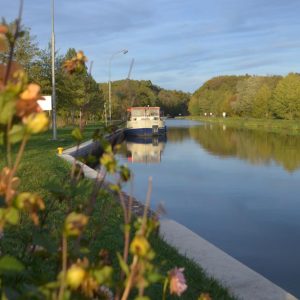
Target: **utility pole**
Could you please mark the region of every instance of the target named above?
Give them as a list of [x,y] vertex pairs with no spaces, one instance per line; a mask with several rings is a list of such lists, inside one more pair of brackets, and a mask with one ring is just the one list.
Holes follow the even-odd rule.
[[112,112],[111,89],[111,64],[113,57],[119,54],[124,54],[124,55],[129,52],[128,51],[127,49],[124,49],[122,50],[112,54],[109,60],[109,73],[108,88],[109,108],[109,116],[110,124],[112,121]]
[[92,73],[93,63],[93,61],[90,62],[89,71],[89,75],[93,74]]
[[56,114],[56,99],[55,80],[55,42],[54,23],[54,0],[52,0],[52,28],[51,43],[51,47],[52,67],[52,127],[53,135],[52,139],[55,140],[57,140],[57,133]]

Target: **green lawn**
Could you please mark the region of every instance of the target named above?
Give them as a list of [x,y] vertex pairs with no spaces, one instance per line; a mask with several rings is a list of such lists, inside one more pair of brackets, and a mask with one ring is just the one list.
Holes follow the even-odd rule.
[[[33,137],[27,146],[26,152],[18,175],[22,181],[20,191],[38,192],[46,202],[47,214],[44,229],[35,228],[26,218],[22,222],[22,230],[11,228],[5,233],[5,238],[0,241],[1,249],[3,253],[14,255],[24,262],[32,264],[27,272],[24,280],[18,277],[14,283],[10,283],[18,288],[25,282],[41,284],[55,279],[55,275],[60,268],[60,254],[50,256],[46,253],[39,255],[28,255],[28,245],[41,242],[45,248],[51,252],[53,245],[59,245],[59,235],[61,231],[63,217],[65,213],[65,203],[58,200],[49,190],[56,186],[60,189],[64,189],[64,183],[70,171],[70,165],[55,154],[58,146],[66,148],[74,144],[70,136],[71,128],[58,129],[58,136],[63,141],[51,141],[51,132]],[[201,292],[210,293],[214,300],[233,299],[216,281],[206,277],[198,266],[178,253],[157,236],[152,238],[152,244],[157,254],[156,260],[162,271],[166,272],[174,266],[184,267],[189,288],[180,299],[196,300]],[[101,220],[96,234],[90,235],[88,229],[85,237],[89,246],[89,258],[97,257],[100,249],[104,248],[110,250],[112,263],[116,265],[116,252],[121,251],[123,243],[121,227],[123,218],[121,209],[117,201],[103,191],[96,207],[95,219]],[[92,185],[89,180],[82,188],[78,188],[77,193],[70,198],[80,206],[91,190]],[[161,299],[162,286],[154,285],[148,291],[152,299]],[[85,131],[85,138],[92,135],[96,126],[88,126]],[[4,158],[1,154],[0,166],[4,165]],[[170,299],[176,299],[179,297],[171,297]]]
[[264,130],[270,132],[287,132],[291,134],[300,134],[300,120],[289,120],[263,119],[247,118],[229,117],[225,118],[217,117],[207,117],[193,116],[189,116],[188,119],[199,121],[212,123],[223,124],[230,127],[244,128],[253,129]]

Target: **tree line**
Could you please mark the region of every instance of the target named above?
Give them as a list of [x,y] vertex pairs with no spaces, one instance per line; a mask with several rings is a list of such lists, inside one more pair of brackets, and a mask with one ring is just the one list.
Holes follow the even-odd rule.
[[[86,66],[82,71],[71,76],[65,72],[63,66],[64,62],[76,56],[76,50],[70,47],[64,54],[56,52],[55,59],[56,94],[57,112],[60,120],[65,124],[74,124],[78,122],[90,120],[95,121],[104,120],[105,112],[105,103],[108,103],[108,83],[97,83],[91,74],[90,70]],[[121,80],[112,82],[112,115],[113,119],[126,119],[126,111],[129,106],[161,106],[166,115],[174,116],[188,113],[188,102],[191,95],[180,91],[166,90],[157,86],[146,80]],[[50,44],[44,49],[40,49],[35,37],[30,34],[30,29],[24,27],[22,35],[18,40],[15,49],[15,62],[22,66],[23,70],[28,74],[29,82],[40,84],[43,95],[52,95],[52,87],[51,50]],[[1,51],[0,56],[0,63],[4,63],[9,54]]]
[[[191,94],[175,90],[167,90],[155,85],[149,80],[128,80],[121,80],[112,82],[112,115],[114,119],[124,119],[126,116],[126,111],[128,107],[135,106],[159,106],[166,116],[170,116],[172,117],[180,115],[188,115],[188,104]],[[108,100],[108,83],[100,83],[99,85],[106,101]]]
[[[71,48],[64,54],[56,53],[55,66],[56,88],[56,100],[59,119],[65,124],[74,124],[81,121],[91,119],[100,119],[103,107],[104,99],[96,81],[91,75],[86,67],[81,71],[72,76],[63,70],[63,66],[64,62],[77,55],[75,49]],[[36,83],[41,86],[41,91],[43,95],[52,95],[52,80],[51,57],[51,52],[50,45],[45,49],[40,49],[34,37],[30,35],[30,29],[24,28],[22,35],[18,40],[15,49],[14,59],[17,64],[21,65],[24,70],[27,74],[29,82]],[[0,56],[0,63],[7,59],[8,53],[2,52]]]
[[204,83],[191,97],[188,107],[189,113],[192,115],[209,116],[207,115],[222,116],[224,111],[227,116],[252,117],[257,118],[270,118],[294,120],[300,118],[300,74],[295,73],[291,73],[286,76],[252,76],[248,75],[240,76],[219,76],[211,79]]

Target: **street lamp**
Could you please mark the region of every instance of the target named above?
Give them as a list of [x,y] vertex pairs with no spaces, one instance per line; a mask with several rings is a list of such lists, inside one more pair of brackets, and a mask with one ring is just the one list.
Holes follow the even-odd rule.
[[57,139],[56,116],[56,100],[55,81],[55,42],[54,23],[54,0],[52,0],[52,28],[51,43],[51,47],[52,67],[52,124],[53,136],[53,140],[55,140]]
[[112,60],[116,55],[120,54],[124,54],[124,55],[129,52],[128,51],[127,49],[123,49],[123,50],[117,52],[111,55],[111,56],[109,60],[109,79],[108,83],[109,89],[109,119],[111,123],[112,117],[112,111],[111,94],[111,64]]

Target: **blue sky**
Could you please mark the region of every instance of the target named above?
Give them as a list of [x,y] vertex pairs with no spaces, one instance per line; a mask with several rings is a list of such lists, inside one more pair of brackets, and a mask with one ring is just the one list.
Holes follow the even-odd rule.
[[[135,59],[132,75],[132,79],[148,79],[162,87],[193,92],[208,79],[216,75],[229,74],[284,74],[300,71],[300,0],[181,0],[56,0],[55,20],[56,34],[56,46],[62,54],[70,47],[83,50],[93,64],[93,77],[100,82],[108,80],[108,62],[112,54],[125,48],[130,51],[125,55],[116,55],[112,61],[112,80],[123,79],[127,76],[131,60]],[[51,30],[51,0],[25,0],[23,23],[31,29],[41,47],[45,47],[50,40]],[[11,21],[17,13],[19,0],[0,0],[1,15]]]

